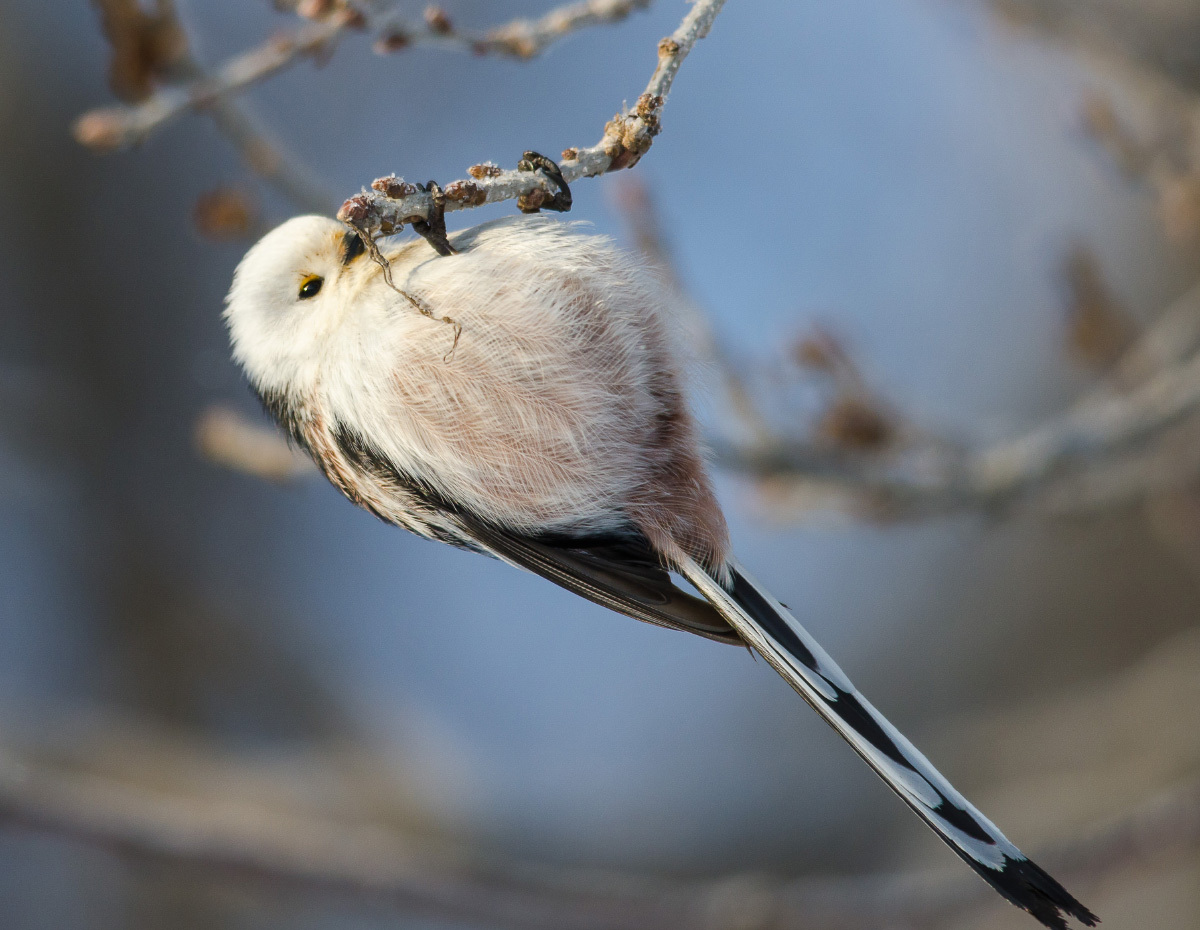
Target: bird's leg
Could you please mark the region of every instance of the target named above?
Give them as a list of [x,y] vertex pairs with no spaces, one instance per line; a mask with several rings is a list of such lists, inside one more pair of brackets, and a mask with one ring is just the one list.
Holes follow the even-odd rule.
[[440,186],[433,180],[424,185],[418,185],[418,188],[431,194],[433,203],[428,219],[415,218],[410,221],[412,228],[430,244],[439,255],[446,256],[456,254],[457,250],[448,241],[444,214],[446,198]]
[[536,213],[543,208],[559,212],[568,212],[572,205],[572,194],[558,164],[541,154],[531,151],[525,151],[517,167],[518,171],[531,172],[541,172],[557,189],[556,193],[550,194],[544,189],[538,188],[517,198],[518,208],[524,213]]

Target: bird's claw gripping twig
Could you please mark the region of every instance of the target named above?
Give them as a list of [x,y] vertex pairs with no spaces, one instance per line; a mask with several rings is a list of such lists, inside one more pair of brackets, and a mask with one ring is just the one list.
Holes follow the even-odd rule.
[[413,218],[410,222],[413,230],[424,238],[439,255],[446,256],[456,254],[457,250],[448,241],[445,219],[445,207],[446,197],[440,186],[433,180],[424,185],[417,185],[418,188],[431,194],[433,205],[430,210],[428,218]]
[[557,163],[550,159],[536,152],[526,151],[517,166],[519,171],[528,172],[541,172],[558,190],[552,194],[543,189],[536,189],[520,196],[517,202],[518,208],[524,213],[538,213],[542,208],[560,212],[567,212],[571,209],[573,197],[570,190]]

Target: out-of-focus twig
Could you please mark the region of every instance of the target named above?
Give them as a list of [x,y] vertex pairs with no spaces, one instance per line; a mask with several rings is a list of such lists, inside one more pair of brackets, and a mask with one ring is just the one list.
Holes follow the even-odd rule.
[[[661,113],[679,68],[698,40],[705,37],[726,0],[696,0],[674,33],[658,43],[658,62],[653,75],[633,108],[617,115],[606,125],[602,139],[592,147],[567,149],[562,153],[561,171],[566,182],[632,166],[646,152],[661,129]],[[371,188],[345,201],[337,216],[367,237],[393,232],[414,219],[427,219],[433,206],[433,196],[394,176],[375,180]],[[472,178],[454,181],[445,186],[445,210],[452,211],[519,198],[554,196],[553,184],[539,171],[490,169],[472,172]]]
[[1122,386],[1142,383],[1156,372],[1178,365],[1195,352],[1200,344],[1200,284],[1196,284],[1164,309],[1150,327],[1133,344],[1114,367],[1109,384],[1098,389],[1097,394],[1107,391],[1109,397]]
[[973,457],[964,470],[971,484],[985,494],[1003,496],[1021,492],[1050,475],[1056,469],[1076,457],[1083,458],[1119,452],[1171,426],[1200,407],[1200,354],[1178,365],[1164,369],[1144,383],[1122,395],[1087,398],[1065,414],[1053,419],[1020,438]]
[[[649,190],[635,177],[622,178],[614,199],[631,231],[638,249],[663,275],[686,314],[689,334],[701,361],[715,369],[732,415],[723,426],[726,433],[748,437],[750,445],[770,445],[777,438],[749,383],[726,344],[717,337],[709,315],[688,289],[670,248]],[[871,393],[861,372],[841,345],[829,332],[818,330],[799,342],[795,354],[802,365],[826,375],[836,393],[815,431],[832,448],[861,451],[882,448],[896,438],[892,417]]]
[[1065,262],[1064,275],[1068,297],[1067,346],[1072,356],[1082,364],[1101,371],[1111,366],[1132,341],[1133,327],[1105,279],[1095,255],[1082,245],[1077,245],[1070,250]]
[[[203,773],[188,775],[173,743],[141,747],[151,755],[137,764],[139,771],[182,771],[193,795],[75,769],[0,745],[0,827],[32,829],[73,841],[103,846],[124,855],[205,870],[217,878],[281,885],[387,902],[407,914],[486,921],[488,925],[525,930],[695,930],[767,925],[778,930],[829,930],[869,926],[920,927],[993,900],[990,890],[964,870],[951,879],[924,873],[887,873],[840,879],[810,879],[788,882],[745,875],[688,882],[643,875],[579,873],[553,866],[494,868],[472,863],[460,853],[363,820],[287,810],[286,800],[274,795],[269,805],[240,787],[263,779],[206,758]],[[1096,830],[1086,831],[1040,853],[1036,859],[1064,880],[1097,882],[1200,846],[1200,782],[1188,780]],[[195,794],[197,785],[215,785],[221,789]]]
[[433,6],[427,8],[423,24],[393,18],[382,31],[376,46],[378,50],[388,51],[416,44],[444,45],[479,55],[493,54],[521,59],[535,58],[552,44],[574,32],[588,27],[619,22],[637,10],[647,8],[653,0],[584,0],[555,8],[535,19],[517,19],[481,32],[464,31],[457,28],[440,8]]
[[748,431],[753,442],[767,442],[771,435],[771,430],[753,395],[750,387],[726,346],[716,335],[708,313],[698,305],[683,280],[661,224],[650,193],[644,184],[635,177],[623,178],[616,191],[616,202],[634,237],[638,249],[662,273],[686,314],[689,333],[700,358],[715,369],[734,416],[734,424],[738,429]]
[[1145,448],[1077,469],[1057,481],[1050,483],[1034,495],[1033,502],[1038,512],[1053,516],[1076,517],[1146,503],[1165,493],[1179,493],[1195,486],[1200,470],[1200,424],[1192,420],[1171,431]]
[[91,0],[99,16],[102,31],[111,49],[109,64],[109,87],[123,101],[136,103],[144,100],[152,94],[156,84],[167,77],[186,49],[186,38],[175,12],[173,0],[156,0],[149,8],[140,0]]
[[[153,14],[144,13],[137,0],[99,0],[102,20],[113,51],[113,74],[121,76],[118,86],[136,89],[137,105],[91,111],[78,119],[74,127],[77,140],[95,150],[107,150],[140,141],[144,119],[169,119],[184,111],[172,109],[191,98],[191,105],[203,106],[249,168],[304,210],[327,213],[334,207],[332,195],[314,178],[310,170],[281,146],[241,105],[224,94],[200,91],[219,80],[206,73],[192,51],[173,0],[157,0]],[[149,45],[154,54],[143,53],[140,58],[126,49]]]
[[222,186],[207,191],[198,197],[193,207],[193,222],[196,229],[203,237],[215,241],[244,239],[250,237],[261,224],[257,206],[253,198],[245,191],[234,187]]
[[992,5],[1003,18],[1062,46],[1098,73],[1114,80],[1150,118],[1154,128],[1145,139],[1124,125],[1108,97],[1093,92],[1084,106],[1084,125],[1103,144],[1126,175],[1145,184],[1155,194],[1165,234],[1175,243],[1195,245],[1200,234],[1200,100],[1196,93],[1199,76],[1190,50],[1194,20],[1187,4],[1163,4],[1151,9],[1132,3],[1093,3],[1086,0],[992,0]]
[[230,60],[213,72],[189,83],[164,87],[136,106],[122,106],[98,109],[85,113],[74,124],[75,137],[81,144],[100,151],[120,149],[142,142],[154,131],[191,110],[211,108],[235,94],[305,57],[321,52],[348,27],[344,19],[310,24],[290,34],[276,37],[257,47]]
[[112,150],[138,144],[158,129],[192,109],[219,109],[228,99],[303,59],[327,54],[342,35],[350,29],[366,29],[378,37],[377,50],[390,51],[419,44],[433,44],[466,50],[478,54],[500,54],[521,58],[533,57],[557,40],[588,26],[619,21],[635,10],[647,6],[650,0],[588,0],[556,9],[536,20],[521,19],[481,33],[459,32],[443,17],[429,16],[422,22],[407,20],[386,3],[376,2],[335,9],[328,15],[288,33],[281,34],[229,60],[209,74],[196,74],[186,84],[163,87],[139,105],[95,109],[81,116],[74,127],[77,140],[96,150]]
[[[1123,456],[1157,438],[1200,409],[1200,355],[1179,348],[1200,337],[1200,303],[1196,294],[1190,293],[1173,305],[1120,359],[1114,369],[1126,389],[1105,382],[1064,413],[1051,418],[1020,437],[978,450],[944,445],[919,446],[879,456],[857,456],[821,447],[806,439],[781,439],[759,446],[716,445],[718,460],[726,468],[777,484],[792,481],[810,482],[847,501],[850,508],[866,503],[871,511],[893,518],[917,517],[970,509],[995,510],[1044,499],[1054,501],[1053,511],[1061,513],[1072,498],[1072,481],[1086,482],[1089,490],[1079,496],[1091,510],[1100,505],[1099,489],[1121,503],[1161,488],[1164,475],[1175,474],[1141,453],[1139,467],[1107,472],[1106,481],[1090,481],[1099,465],[1124,464]],[[1113,482],[1115,474],[1123,475],[1123,483]]]
[[289,446],[280,433],[272,427],[252,422],[227,408],[213,407],[202,414],[195,426],[195,438],[198,449],[208,459],[227,468],[275,481],[285,481],[317,475],[316,468],[308,457]]

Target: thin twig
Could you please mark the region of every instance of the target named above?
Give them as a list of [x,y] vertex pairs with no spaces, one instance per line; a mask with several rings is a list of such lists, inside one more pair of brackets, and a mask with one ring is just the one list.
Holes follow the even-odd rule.
[[[485,919],[489,924],[523,930],[636,930],[695,926],[678,920],[679,902],[672,908],[656,908],[652,895],[593,893],[539,887],[526,882],[471,873],[459,864],[392,830],[313,817],[296,817],[227,796],[194,800],[0,755],[0,824],[27,828],[113,849],[127,856],[180,864],[242,879],[385,900],[408,914]],[[221,779],[235,786],[240,778]]]
[[[102,27],[111,47],[110,84],[121,98],[138,102],[138,106],[91,112],[76,122],[76,139],[99,150],[122,143],[121,113],[143,112],[142,106],[169,119],[171,109],[160,106],[169,97],[181,101],[187,88],[211,87],[212,80],[195,56],[173,0],[156,0],[148,11],[139,0],[94,0],[99,9]],[[332,196],[314,180],[311,173],[275,141],[239,103],[222,96],[206,95],[205,108],[217,125],[251,169],[304,210],[326,213],[333,207]]]
[[413,33],[421,42],[453,44],[474,54],[495,54],[528,60],[540,54],[549,46],[573,32],[592,26],[619,22],[635,11],[647,8],[653,0],[584,0],[579,2],[554,9],[536,19],[519,19],[477,34],[429,24],[439,21],[427,16],[425,29]]
[[1142,140],[1123,126],[1107,99],[1094,95],[1085,108],[1085,124],[1126,175],[1146,185],[1157,197],[1160,218],[1167,236],[1178,243],[1195,244],[1200,227],[1200,100],[1196,93],[1194,69],[1187,63],[1187,56],[1169,52],[1154,36],[1165,37],[1173,31],[1184,37],[1191,23],[1184,7],[1165,6],[1152,11],[1125,4],[1098,4],[1082,0],[991,0],[1001,15],[1024,29],[1052,39],[1097,72],[1113,79],[1150,114],[1156,127],[1150,139]]
[[588,26],[619,21],[634,10],[646,7],[651,0],[591,0],[556,9],[536,20],[518,20],[481,33],[465,33],[407,20],[385,4],[374,4],[360,16],[337,14],[275,37],[227,61],[210,75],[201,76],[184,85],[164,87],[140,104],[96,109],[82,115],[75,124],[75,136],[82,144],[97,150],[115,150],[139,144],[154,132],[191,110],[219,107],[222,102],[307,57],[327,54],[346,31],[363,27],[380,37],[376,48],[387,51],[419,44],[438,45],[479,54],[499,54],[522,58],[531,58],[559,39]]
[[[561,167],[566,182],[632,166],[649,148],[661,128],[661,113],[679,68],[697,41],[707,35],[725,0],[696,0],[676,31],[658,44],[658,64],[645,90],[633,108],[614,117],[606,126],[602,140],[590,147],[568,149],[563,153]],[[371,188],[345,201],[337,216],[367,237],[394,232],[415,218],[428,219],[433,206],[432,195],[394,177],[378,179]],[[455,181],[445,186],[447,212],[530,196],[535,192],[552,196],[550,183],[541,172],[492,169],[478,172],[472,178]]]
[[230,409],[222,407],[214,407],[204,412],[196,423],[194,432],[197,448],[207,459],[224,467],[269,480],[282,482],[317,475],[316,468],[307,456],[288,445],[276,428],[253,422]]
[[[207,109],[218,129],[234,147],[251,170],[278,190],[302,211],[326,214],[334,204],[332,194],[314,176],[310,169],[291,154],[238,102],[223,96],[213,98]],[[210,81],[209,77],[193,53],[190,44],[185,44],[176,66],[180,79],[195,84]],[[178,23],[173,3],[163,7]],[[185,34],[180,23],[180,34]]]
[[[1102,506],[1104,497],[1121,504],[1160,488],[1168,475],[1185,481],[1189,472],[1164,467],[1158,457],[1140,452],[1130,460],[1126,454],[1165,435],[1180,422],[1200,410],[1200,354],[1192,354],[1200,332],[1200,290],[1192,290],[1170,306],[1114,366],[1114,379],[1101,385],[1066,411],[1019,437],[976,451],[945,445],[922,447],[876,456],[857,455],[823,447],[806,440],[780,440],[758,445],[715,444],[719,463],[726,468],[775,482],[807,481],[853,502],[866,502],[891,518],[916,517],[972,509],[998,509],[1045,498],[1054,512],[1064,512],[1073,499],[1089,510]],[[1101,475],[1100,466],[1116,466]]]
[[82,115],[75,123],[74,132],[77,142],[96,150],[107,151],[125,148],[143,142],[151,133],[194,109],[206,109],[308,56],[327,48],[348,26],[343,20],[313,23],[287,35],[279,36],[227,62],[209,76],[182,86],[168,86],[157,91],[146,101],[135,106],[119,106],[92,110]]
[[[200,800],[26,759],[22,760],[0,751],[0,825],[30,829],[113,849],[123,855],[185,865],[222,876],[386,901],[406,913],[447,918],[473,918],[516,930],[688,930],[745,925],[748,914],[768,918],[778,930],[875,926],[884,919],[891,926],[927,925],[930,919],[956,914],[991,899],[991,892],[968,873],[944,880],[917,873],[880,874],[844,879],[807,879],[790,883],[742,875],[694,883],[622,874],[586,875],[548,866],[502,871],[465,866],[461,857],[435,851],[394,830],[265,808],[228,790]],[[1200,846],[1200,782],[1191,779],[1104,827],[1044,851],[1037,859],[1065,880],[1096,881]],[[244,781],[233,770],[218,777],[223,785],[235,786]],[[154,750],[170,756],[170,746]]]
[[[1141,335],[1117,363],[1112,373],[1110,390],[1143,382],[1157,372],[1179,364],[1200,347],[1200,284],[1196,284],[1162,311],[1147,331]],[[1105,389],[1100,387],[1100,397]]]
[[700,307],[686,286],[670,248],[651,194],[642,182],[631,176],[621,182],[616,194],[617,202],[634,235],[637,246],[647,260],[660,270],[687,316],[688,327],[696,350],[703,361],[711,365],[717,373],[733,414],[736,427],[748,432],[752,443],[768,442],[772,436],[770,426],[755,400],[751,389],[725,345],[716,335],[708,313]]
[[1005,495],[1018,493],[1048,476],[1058,467],[1072,459],[1119,452],[1171,426],[1200,407],[1200,354],[1180,365],[1167,368],[1123,396],[1089,398],[1064,415],[1053,419],[1022,437],[975,457],[965,468],[969,483],[986,493]]

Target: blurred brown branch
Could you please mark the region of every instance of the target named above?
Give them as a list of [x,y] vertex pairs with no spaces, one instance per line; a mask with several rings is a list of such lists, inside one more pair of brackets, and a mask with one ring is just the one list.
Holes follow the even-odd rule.
[[770,428],[754,397],[753,392],[725,344],[717,337],[708,312],[700,306],[684,282],[675,260],[649,190],[636,176],[622,177],[615,191],[615,203],[633,234],[636,245],[646,259],[661,272],[679,303],[692,345],[702,361],[715,370],[730,405],[735,428],[749,431],[751,440],[760,442],[768,440]]
[[[186,865],[225,879],[291,886],[388,902],[405,913],[486,920],[490,925],[537,930],[647,930],[766,927],[778,930],[849,930],[869,926],[926,927],[994,903],[990,890],[968,874],[940,870],[784,880],[746,874],[696,882],[618,873],[581,873],[551,865],[495,867],[426,832],[414,833],[405,816],[383,815],[363,798],[390,797],[391,776],[376,777],[344,746],[262,764],[114,720],[89,721],[86,741],[72,736],[48,751],[6,737],[0,741],[0,824],[35,830],[112,849],[126,856]],[[990,803],[1042,843],[1037,859],[1066,880],[1107,887],[1123,875],[1200,851],[1200,785],[1194,693],[1200,680],[1200,635],[1189,630],[1103,684],[943,728],[942,748],[967,760],[992,787]],[[1039,795],[1048,798],[1044,811],[1029,806]],[[1077,792],[1082,780],[1096,790]]]
[[203,93],[200,88],[213,86],[222,79],[209,76],[191,51],[190,43],[172,0],[156,0],[152,13],[144,11],[138,0],[95,0],[112,52],[110,80],[115,93],[136,105],[88,111],[74,123],[76,140],[94,150],[104,151],[140,142],[152,128],[192,107],[205,110],[252,171],[274,186],[301,209],[326,213],[333,208],[333,196],[314,178],[310,170],[285,150],[243,107],[223,94]]
[[[114,150],[143,142],[150,134],[190,110],[213,110],[219,114],[231,97],[305,58],[328,55],[336,41],[348,30],[366,30],[378,36],[376,48],[383,53],[419,44],[434,44],[468,50],[476,54],[502,54],[520,58],[533,57],[554,42],[579,29],[598,24],[615,22],[648,5],[651,0],[591,0],[558,8],[536,20],[518,20],[478,34],[458,31],[440,11],[431,10],[423,22],[409,21],[385,3],[289,3],[299,13],[310,7],[315,21],[296,30],[275,36],[222,64],[210,74],[195,66],[184,82],[163,86],[138,104],[92,110],[80,117],[75,126],[76,139],[95,150]],[[104,6],[129,5],[129,0],[104,0]]]
[[1192,48],[1200,34],[1193,5],[1186,3],[1163,3],[1151,7],[1121,0],[1093,3],[1082,0],[992,0],[992,5],[1007,22],[1058,44],[1123,91],[1140,117],[1138,130],[1131,128],[1107,93],[1092,92],[1082,108],[1084,126],[1103,145],[1126,176],[1147,186],[1157,199],[1159,216],[1168,239],[1178,245],[1200,246],[1200,79],[1200,73],[1190,52],[1180,54],[1180,48]]
[[[1059,502],[1054,510],[1069,510],[1070,486],[1101,466],[1126,463],[1123,457],[1133,447],[1153,442],[1200,408],[1200,354],[1167,366],[1126,392],[1115,392],[1108,384],[1021,436],[975,451],[941,445],[865,455],[824,447],[807,440],[780,439],[755,445],[717,444],[717,457],[722,465],[768,482],[811,481],[837,494],[849,495],[889,518],[914,517],[971,509],[991,510],[1038,502],[1040,494]],[[1158,488],[1164,471],[1141,468],[1124,470],[1126,485],[1110,488],[1119,503]],[[1118,367],[1129,371],[1153,351],[1146,343],[1160,342],[1154,326]],[[1097,506],[1095,491],[1088,495],[1089,509]],[[1174,327],[1178,321],[1171,315],[1163,324]],[[1192,471],[1179,478],[1195,477]]]
[[301,452],[289,446],[276,428],[260,423],[255,423],[227,408],[213,407],[203,413],[195,425],[196,446],[204,457],[215,463],[237,471],[274,481],[285,481],[317,475],[317,471],[311,460]]
[[419,26],[410,22],[395,21],[381,35],[377,47],[384,51],[407,47],[415,43],[432,43],[453,46],[476,55],[495,54],[522,59],[530,59],[542,53],[549,46],[573,32],[592,26],[619,22],[637,10],[647,8],[653,0],[584,0],[555,8],[537,19],[518,19],[482,32],[460,31],[443,11],[434,5],[426,9],[424,23]]
[[[734,427],[751,436],[738,442],[719,437],[711,441],[720,466],[753,477],[775,502],[794,496],[802,509],[830,505],[889,519],[916,518],[964,510],[998,511],[1022,504],[1060,514],[1125,504],[1200,475],[1200,455],[1183,454],[1194,445],[1174,442],[1177,425],[1200,411],[1200,286],[1175,301],[1115,359],[1107,378],[1071,408],[1018,437],[976,450],[935,437],[924,437],[869,391],[860,372],[839,342],[821,331],[799,344],[796,355],[807,368],[828,372],[838,391],[812,437],[789,437],[770,425],[744,377],[690,296],[666,244],[648,191],[631,181],[621,191],[617,201],[644,255],[663,270],[689,312],[700,354],[717,369],[734,415]],[[1074,301],[1093,304],[1082,311],[1095,329],[1097,314],[1107,320],[1119,312],[1106,304],[1093,266],[1078,253],[1071,267]],[[1106,338],[1108,355],[1116,337]]]

